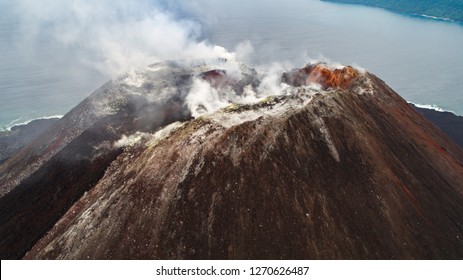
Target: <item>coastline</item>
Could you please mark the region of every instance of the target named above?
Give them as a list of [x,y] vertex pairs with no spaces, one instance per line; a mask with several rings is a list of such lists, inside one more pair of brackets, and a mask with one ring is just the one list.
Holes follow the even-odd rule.
[[443,109],[436,106],[430,105],[412,104],[414,103],[409,102],[410,106],[412,106],[417,112],[421,114],[427,119],[435,125],[459,146],[463,149],[463,116],[460,116],[448,111],[444,111]]
[[407,17],[417,18],[426,19],[437,21],[447,22],[452,23],[463,25],[463,21],[460,21],[449,18],[446,18],[429,15],[423,14],[413,13],[407,12],[391,9],[373,6],[368,5],[358,4],[359,5],[367,6],[370,7],[375,8],[382,9],[386,11],[395,13],[400,14]]
[[0,164],[1,164],[25,146],[30,143],[46,131],[50,127],[54,124],[60,119],[55,116],[50,117],[37,119],[30,121],[25,124],[21,124],[15,125],[11,127],[7,130],[0,131]]
[[453,114],[457,116],[458,116],[455,112],[447,110],[445,110],[438,106],[437,105],[421,104],[407,101],[407,102],[415,107],[422,109],[435,110],[433,111],[442,112],[448,112]]
[[321,0],[319,1],[343,5],[352,5],[361,6],[379,9],[390,12],[399,14],[408,17],[417,18],[428,19],[432,20],[445,22],[454,23],[461,25],[463,25],[463,20],[459,20],[446,17],[441,17],[433,15],[429,15],[425,14],[410,12],[405,11],[392,8],[378,6],[373,4],[365,3],[360,3],[348,2],[333,0]]
[[21,121],[20,122],[21,118],[19,118],[10,122],[9,124],[5,125],[1,128],[0,129],[0,133],[11,131],[21,127],[29,125],[31,123],[42,120],[59,119],[63,117],[65,115],[48,115],[50,116],[46,116],[37,118],[29,119],[25,121]]

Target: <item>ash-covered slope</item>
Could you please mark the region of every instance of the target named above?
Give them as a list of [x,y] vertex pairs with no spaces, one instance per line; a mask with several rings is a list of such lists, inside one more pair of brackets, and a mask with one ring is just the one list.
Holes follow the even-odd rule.
[[[95,134],[103,133],[104,129],[111,125],[109,133],[118,139],[121,133],[128,133],[132,131],[156,129],[159,124],[164,122],[164,115],[168,118],[178,118],[172,107],[184,107],[182,98],[185,94],[192,74],[174,63],[167,64],[157,64],[147,68],[121,77],[104,85],[83,101],[61,119],[50,129],[34,142],[4,164],[0,166],[0,196],[4,195],[19,185],[32,174],[69,144],[81,137],[89,130],[95,130]],[[81,143],[85,145],[89,143]]]
[[25,146],[31,142],[56,122],[59,118],[48,118],[44,119],[40,119],[34,120],[26,124],[21,124],[13,127],[9,130],[5,131],[0,131],[0,164],[4,162],[16,153]]
[[[349,67],[336,68],[319,64],[281,73],[276,84],[271,85],[269,77],[244,68],[239,78],[225,71],[199,68],[169,74],[164,81],[174,81],[185,86],[150,87],[145,81],[145,73],[138,77],[155,97],[168,87],[176,90],[159,103],[143,102],[139,104],[163,104],[177,95],[175,108],[156,106],[148,112],[162,112],[165,121],[152,123],[155,118],[137,108],[131,111],[123,110],[95,122],[96,129],[88,129],[75,138],[1,199],[2,256],[16,258],[29,251],[24,258],[109,259],[180,258],[271,258],[275,259],[312,258],[320,259],[421,258],[463,258],[463,152],[375,76]],[[90,147],[92,158],[75,163],[64,161],[77,150],[76,145]],[[150,72],[169,71],[171,66]],[[136,125],[139,118],[145,119],[144,125]],[[197,101],[205,95],[207,102]],[[237,102],[223,108],[230,101]]]
[[173,63],[155,65],[119,78],[104,85],[61,119],[45,133],[0,166],[0,181],[1,191],[0,208],[1,258],[19,258],[65,213],[67,209],[102,177],[107,166],[122,152],[121,148],[112,145],[125,134],[129,135],[138,131],[153,132],[160,127],[175,121],[191,119],[191,115],[184,105],[184,97],[188,91],[192,73]]

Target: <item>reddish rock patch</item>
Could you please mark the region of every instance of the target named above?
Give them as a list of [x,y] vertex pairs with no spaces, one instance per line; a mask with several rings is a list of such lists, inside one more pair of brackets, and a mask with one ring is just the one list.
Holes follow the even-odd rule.
[[212,87],[217,88],[222,88],[226,86],[230,85],[234,83],[227,74],[225,70],[221,70],[215,69],[216,70],[211,70],[203,73],[201,74],[201,78],[206,81],[210,83]]
[[290,72],[284,73],[283,77],[283,81],[291,85],[296,86],[301,86],[308,85],[313,83],[317,83],[321,85],[323,89],[334,88],[349,89],[353,83],[359,75],[359,71],[350,66],[338,69],[331,69],[322,64],[316,64],[314,65],[309,65],[303,68],[294,70]]

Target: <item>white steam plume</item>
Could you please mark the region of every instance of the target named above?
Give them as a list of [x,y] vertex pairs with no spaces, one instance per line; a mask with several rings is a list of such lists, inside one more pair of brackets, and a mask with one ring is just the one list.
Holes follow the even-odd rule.
[[[219,69],[224,70],[231,79],[238,81],[242,78],[241,65],[237,61],[251,64],[254,49],[250,41],[245,41],[237,45],[234,52],[229,52],[222,47],[214,45],[201,38],[201,26],[196,21],[180,18],[163,8],[185,4],[174,4],[160,0],[142,0],[134,1],[112,0],[72,0],[68,1],[54,0],[19,0],[11,1],[10,7],[13,14],[17,17],[20,28],[17,35],[18,45],[33,46],[39,45],[46,41],[50,44],[57,44],[70,49],[72,54],[78,57],[80,62],[93,67],[111,77],[154,63],[169,60],[182,61],[188,64],[202,62],[215,65]],[[253,103],[266,96],[273,95],[290,94],[290,87],[281,82],[281,75],[284,69],[292,68],[289,63],[273,64],[256,67],[265,69],[266,75],[262,77],[258,87],[246,86],[239,95],[230,88],[215,89],[207,82],[199,78],[194,79],[191,90],[186,98],[186,103],[194,116],[212,112],[233,103]],[[187,3],[199,3],[194,1]]]
[[102,0],[98,1],[86,0],[63,1],[59,0],[18,0],[11,3],[11,8],[20,23],[20,31],[17,35],[17,40],[23,43],[18,45],[33,46],[47,41],[53,44],[60,44],[73,50],[83,63],[91,65],[107,75],[112,76],[128,71],[134,68],[166,60],[202,60],[206,62],[221,57],[227,56],[227,51],[223,48],[211,45],[206,41],[200,41],[201,30],[200,25],[194,21],[186,19],[179,19],[162,8],[162,1],[148,0],[131,1],[113,0]]

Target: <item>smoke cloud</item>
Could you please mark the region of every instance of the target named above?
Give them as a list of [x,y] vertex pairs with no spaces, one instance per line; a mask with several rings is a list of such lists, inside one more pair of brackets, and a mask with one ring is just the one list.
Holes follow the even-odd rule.
[[[222,57],[226,57],[228,52],[223,48],[211,44],[205,40],[201,40],[201,29],[200,24],[192,20],[180,18],[164,9],[166,5],[163,1],[147,0],[134,1],[108,0],[95,1],[89,0],[61,1],[57,0],[46,0],[42,1],[28,0],[18,0],[10,3],[12,13],[17,17],[20,26],[17,38],[21,45],[33,46],[45,41],[72,49],[82,63],[92,66],[108,76],[114,76],[128,71],[134,68],[166,60],[177,60],[192,61],[199,60],[207,62]],[[244,45],[239,47],[249,52],[249,46]]]
[[[81,63],[91,66],[107,76],[113,77],[153,63],[172,60],[182,62],[186,65],[206,63],[225,71],[227,76],[234,81],[243,81],[243,71],[241,62],[252,65],[254,47],[250,41],[243,41],[236,46],[233,53],[215,45],[202,38],[201,25],[196,21],[179,16],[181,9],[198,9],[197,1],[189,1],[183,4],[154,0],[127,1],[119,0],[77,0],[71,1],[49,0],[40,1],[30,0],[18,0],[10,3],[12,13],[17,17],[19,25],[17,40],[28,46],[40,45],[45,41],[71,49],[71,53],[77,56]],[[292,67],[291,63],[274,63],[257,67],[267,73],[261,77],[258,85],[252,85],[252,81],[240,87],[240,93],[229,87],[215,88],[199,77],[193,79],[190,91],[185,98],[185,102],[194,117],[209,113],[233,103],[253,103],[266,96],[273,95],[290,94],[289,86],[281,82],[281,75],[284,70]],[[122,146],[132,139],[121,139]]]

